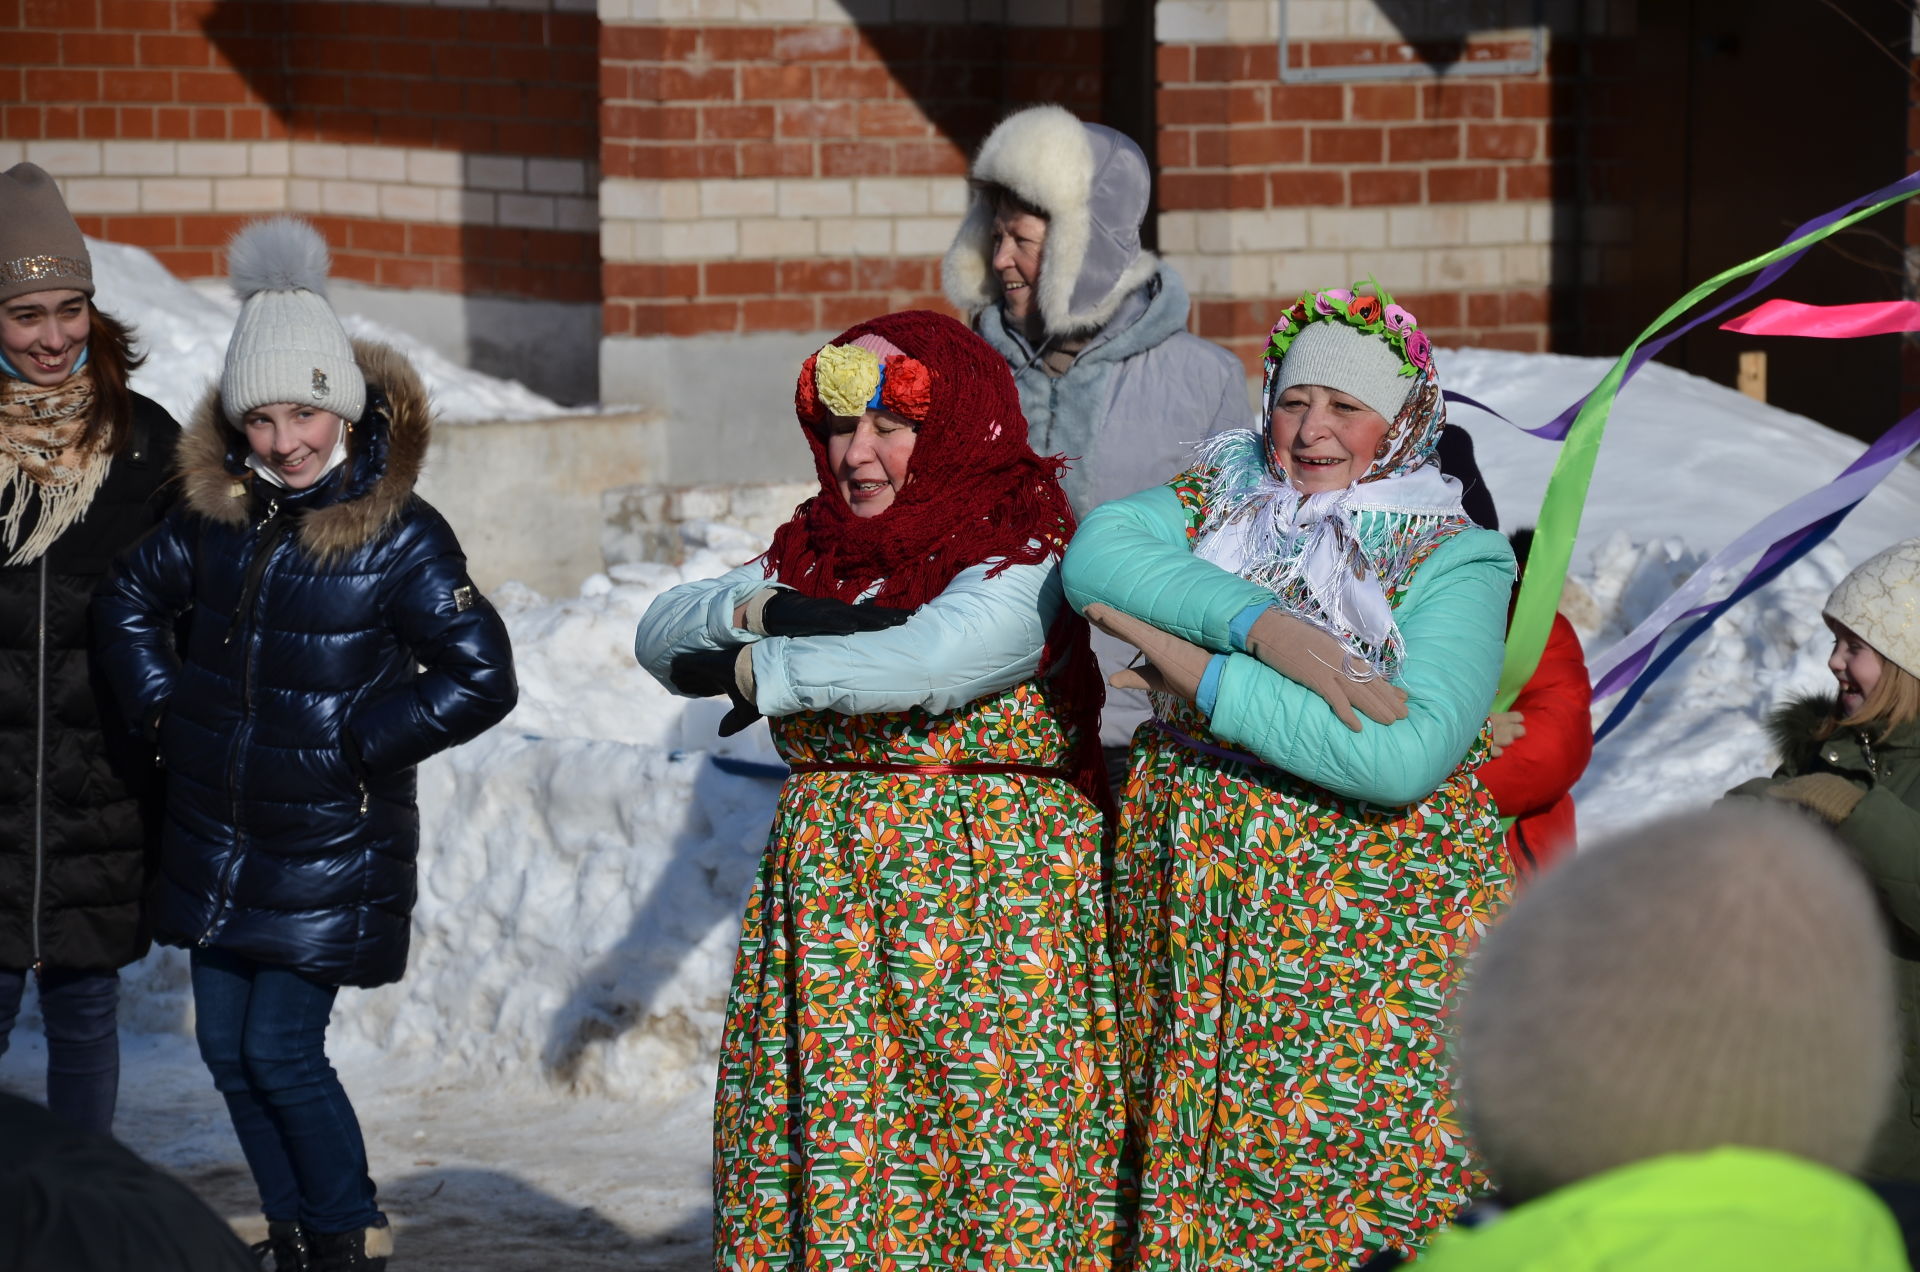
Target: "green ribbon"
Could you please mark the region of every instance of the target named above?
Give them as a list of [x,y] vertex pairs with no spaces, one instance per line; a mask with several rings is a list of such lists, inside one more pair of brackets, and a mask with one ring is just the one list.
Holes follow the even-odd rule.
[[1911,177],[1893,186],[1901,191],[1842,217],[1814,222],[1819,228],[1787,241],[1767,253],[1719,273],[1674,302],[1628,346],[1580,408],[1565,438],[1539,511],[1525,575],[1510,621],[1501,676],[1493,710],[1508,710],[1536,668],[1543,653],[1567,575],[1602,437],[1619,388],[1633,369],[1634,356],[1640,346],[1697,303],[1727,283],[1762,270],[1855,223],[1920,193]]

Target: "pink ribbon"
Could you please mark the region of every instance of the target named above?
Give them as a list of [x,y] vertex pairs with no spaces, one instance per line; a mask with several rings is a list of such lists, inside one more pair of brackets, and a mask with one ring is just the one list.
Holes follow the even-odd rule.
[[1920,302],[1903,300],[1820,306],[1776,298],[1720,325],[1722,329],[1748,335],[1846,338],[1920,331]]

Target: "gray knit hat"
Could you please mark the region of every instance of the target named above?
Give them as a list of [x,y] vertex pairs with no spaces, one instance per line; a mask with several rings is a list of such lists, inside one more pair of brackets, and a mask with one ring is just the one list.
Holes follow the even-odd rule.
[[1850,1172],[1859,1168],[1889,1103],[1897,1042],[1891,962],[1875,902],[1863,878],[1824,831],[1787,810],[1723,808],[1667,819],[1579,854],[1536,883],[1493,928],[1469,966],[1457,1019],[1455,1076],[1469,1134],[1502,1192],[1519,1202],[1632,1161],[1725,1145],[1772,1149]]
[[33,163],[19,163],[0,175],[0,302],[31,293],[50,290],[77,290],[90,297],[95,291],[90,256],[82,234],[66,206],[53,177]]
[[1282,361],[1269,394],[1275,402],[1284,390],[1299,385],[1319,385],[1351,395],[1391,423],[1396,419],[1416,381],[1402,373],[1403,360],[1382,338],[1336,321],[1309,323],[1293,340]]
[[307,221],[284,216],[249,224],[228,245],[232,287],[244,303],[228,348],[219,392],[227,420],[237,426],[248,410],[272,403],[299,403],[324,408],[348,422],[357,422],[365,408],[366,386],[349,338],[324,294],[330,258],[325,240]]
[[1886,549],[1859,565],[1838,585],[1827,601],[1824,613],[1853,631],[1884,657],[1912,675],[1920,676],[1920,539],[1909,539]]

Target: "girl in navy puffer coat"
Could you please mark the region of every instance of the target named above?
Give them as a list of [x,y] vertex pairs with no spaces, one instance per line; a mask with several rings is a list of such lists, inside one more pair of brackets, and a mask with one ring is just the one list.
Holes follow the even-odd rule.
[[508,638],[499,616],[469,581],[461,548],[443,517],[412,492],[428,443],[428,396],[406,359],[386,348],[349,342],[323,296],[326,246],[304,222],[278,221],[250,227],[231,246],[236,287],[246,299],[219,389],[203,406],[180,444],[181,507],[122,561],[94,604],[102,660],[126,714],[154,735],[169,778],[161,860],[149,907],[157,940],[191,949],[198,1037],[260,1189],[278,1267],[383,1267],[387,1238],[352,1108],[324,1054],[325,1024],[339,985],[373,986],[399,979],[406,963],[418,841],[414,766],[437,751],[470,739],[505,717],[517,698]]

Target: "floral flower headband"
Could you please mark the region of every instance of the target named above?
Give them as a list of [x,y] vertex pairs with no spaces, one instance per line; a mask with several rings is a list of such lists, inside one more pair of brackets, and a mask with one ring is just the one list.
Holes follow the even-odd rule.
[[858,343],[828,345],[809,358],[801,373],[799,388],[801,413],[812,419],[821,410],[838,417],[857,417],[868,409],[883,409],[919,423],[924,421],[930,408],[931,375],[925,364],[900,352],[883,355]]
[[1400,375],[1409,377],[1432,372],[1431,345],[1411,313],[1397,305],[1377,282],[1369,282],[1373,294],[1361,294],[1359,282],[1351,289],[1332,288],[1303,294],[1298,302],[1273,325],[1265,358],[1277,367],[1294,341],[1309,324],[1318,321],[1339,321],[1370,335],[1378,336],[1402,357]]

